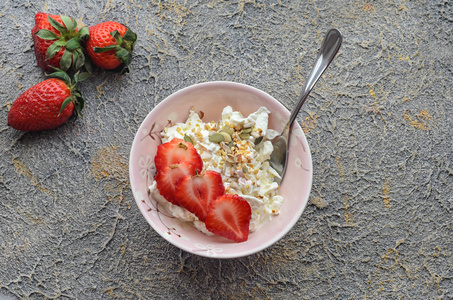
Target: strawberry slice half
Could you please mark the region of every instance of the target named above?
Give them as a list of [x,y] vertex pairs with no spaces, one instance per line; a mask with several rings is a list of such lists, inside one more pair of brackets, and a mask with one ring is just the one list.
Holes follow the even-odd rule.
[[201,157],[198,152],[190,142],[186,142],[182,139],[174,138],[169,142],[159,145],[157,149],[157,153],[154,159],[155,164],[157,171],[159,171],[164,168],[171,165],[183,163],[181,162],[186,161],[192,162],[195,166],[195,168],[201,171],[203,167],[203,163]]
[[248,240],[249,230],[249,226],[251,218],[251,208],[248,202],[239,196],[237,195],[225,194],[218,198],[210,204],[205,222],[207,230],[213,233],[237,242],[242,242]]
[[176,187],[181,180],[185,177],[194,175],[196,171],[195,165],[188,161],[186,161],[179,164],[172,164],[163,168],[157,172],[155,176],[156,186],[162,196],[168,201],[175,205],[179,205],[179,203],[175,197],[175,191]]
[[224,194],[225,189],[222,180],[221,173],[209,170],[201,174],[196,174],[192,176],[186,176],[177,185],[175,193],[175,197],[180,205],[198,217],[198,219],[204,222],[206,220],[209,204],[216,199]]

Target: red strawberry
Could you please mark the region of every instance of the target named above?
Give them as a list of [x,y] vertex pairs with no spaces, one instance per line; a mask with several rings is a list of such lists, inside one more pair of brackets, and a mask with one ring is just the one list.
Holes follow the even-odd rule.
[[87,39],[89,32],[85,26],[78,31],[77,23],[74,19],[67,16],[58,16],[47,14],[40,12],[35,15],[35,25],[31,31],[34,44],[34,50],[38,65],[46,72],[54,71],[54,67],[66,71],[72,66],[74,70],[81,68],[85,63],[85,56],[83,47],[81,46],[81,42]]
[[201,171],[203,167],[203,163],[201,158],[199,154],[192,144],[181,139],[174,138],[169,142],[159,145],[157,149],[157,153],[154,160],[157,171],[162,169],[167,166],[180,163],[184,161],[188,161],[194,163],[196,169]]
[[227,238],[237,242],[247,241],[249,233],[249,226],[251,218],[251,209],[249,203],[245,200],[237,195],[225,194],[210,204],[205,222],[207,230],[213,233]]
[[176,187],[181,180],[185,177],[194,175],[196,171],[195,169],[195,165],[188,161],[186,161],[179,164],[173,164],[165,167],[156,173],[155,178],[157,188],[162,196],[168,201],[176,205],[180,205],[175,197],[175,191]]
[[86,43],[86,50],[93,63],[104,69],[116,69],[122,65],[126,68],[125,71],[127,71],[127,66],[130,64],[132,57],[131,53],[133,50],[138,36],[127,27],[119,23],[112,21],[108,21],[89,27],[90,36]]
[[224,194],[225,188],[224,188],[221,175],[217,172],[208,170],[203,174],[196,174],[193,176],[188,176],[183,178],[176,187],[175,196],[180,205],[197,216],[199,220],[204,221],[205,222],[209,204],[216,199]]
[[75,109],[78,116],[84,105],[80,92],[74,87],[77,82],[85,79],[76,74],[73,83],[65,72],[60,71],[51,75],[62,77],[48,79],[41,82],[28,89],[17,98],[13,103],[8,114],[8,125],[18,130],[27,131],[36,131],[53,129],[64,123],[73,113]]

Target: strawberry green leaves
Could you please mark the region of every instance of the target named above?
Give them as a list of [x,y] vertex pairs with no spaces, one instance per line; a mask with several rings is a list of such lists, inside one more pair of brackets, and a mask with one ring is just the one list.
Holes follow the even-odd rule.
[[48,16],[48,22],[54,30],[42,29],[38,30],[35,34],[41,39],[49,41],[55,41],[47,48],[45,60],[49,60],[55,57],[63,48],[63,52],[59,64],[60,70],[68,71],[71,67],[75,70],[78,70],[85,66],[88,72],[91,72],[91,65],[81,44],[89,38],[89,30],[85,27],[80,28],[80,31],[77,27],[77,23],[74,19],[60,14],[60,17],[62,24],[50,16]]
[[72,102],[74,105],[74,110],[77,117],[83,117],[81,112],[85,105],[85,102],[80,91],[77,87],[77,84],[91,77],[91,74],[86,72],[78,72],[73,75],[73,80],[63,69],[54,68],[55,72],[52,73],[48,76],[55,78],[63,80],[67,85],[71,92],[71,95],[64,100],[61,105],[59,114],[61,114],[68,104]]
[[123,37],[117,29],[110,33],[117,43],[115,44],[103,47],[94,47],[93,49],[95,53],[102,53],[114,50],[115,55],[124,65],[123,72],[128,72],[128,66],[131,62],[132,58],[132,52],[134,48],[135,44],[137,40],[137,35],[131,30],[128,27]]
[[[73,19],[67,16],[61,15],[60,17],[65,26],[67,30],[66,31],[67,34],[72,35],[76,33],[77,27],[77,22]],[[63,27],[60,32],[63,33],[64,31]],[[52,20],[56,23],[59,23],[54,21],[56,20]],[[49,21],[50,23],[50,20]]]

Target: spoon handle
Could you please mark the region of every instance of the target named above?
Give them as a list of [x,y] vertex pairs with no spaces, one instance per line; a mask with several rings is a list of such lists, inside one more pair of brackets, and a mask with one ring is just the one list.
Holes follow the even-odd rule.
[[305,85],[304,90],[297,104],[291,113],[290,118],[286,126],[287,129],[292,125],[305,101],[315,84],[319,79],[331,62],[337,53],[342,43],[342,36],[340,32],[336,29],[330,29],[327,33],[325,37],[312,70]]

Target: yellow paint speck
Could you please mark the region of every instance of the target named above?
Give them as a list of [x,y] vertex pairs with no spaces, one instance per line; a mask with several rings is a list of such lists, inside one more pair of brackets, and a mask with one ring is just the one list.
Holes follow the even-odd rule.
[[32,185],[36,187],[41,191],[47,194],[51,194],[51,191],[47,188],[41,185],[39,182],[38,178],[32,174],[28,167],[20,161],[18,159],[14,158],[13,160],[13,164],[16,170],[16,173],[20,175],[24,175],[30,179]]
[[336,157],[336,161],[337,167],[339,172],[340,180],[343,181],[343,172],[342,167],[340,161],[340,157]]
[[307,133],[316,128],[317,124],[317,120],[318,116],[314,115],[309,115],[311,116],[306,117],[305,121],[301,123],[302,131],[303,129],[304,133]]
[[[115,200],[119,203],[123,202],[124,198],[123,194],[123,190],[128,187],[129,183],[128,178],[128,168],[127,161],[124,157],[117,153],[118,146],[113,146],[109,147],[101,147],[97,152],[93,160],[91,167],[91,173],[95,178],[96,180],[107,179],[112,180],[105,183],[104,189],[115,196],[108,196],[109,202]],[[126,206],[130,206],[127,202]]]
[[352,223],[352,214],[349,210],[349,200],[347,195],[345,195],[344,204],[344,213],[345,221],[347,225],[351,225]]
[[410,116],[410,115],[406,109],[403,114],[403,118],[409,123],[409,125],[417,129],[422,130],[430,130],[432,126],[432,117],[428,112],[427,110],[421,110],[420,113],[415,116],[415,118]]
[[384,207],[390,209],[391,207],[390,199],[391,200],[389,193],[390,193],[389,181],[387,179],[383,186],[382,191],[383,189],[384,199]]

